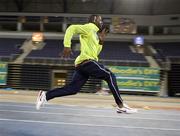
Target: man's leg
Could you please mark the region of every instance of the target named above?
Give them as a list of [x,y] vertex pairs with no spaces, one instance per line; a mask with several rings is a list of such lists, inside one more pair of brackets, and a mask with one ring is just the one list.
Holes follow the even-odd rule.
[[76,94],[86,82],[87,81],[89,77],[87,75],[83,75],[79,70],[76,70],[73,75],[73,76],[72,80],[70,84],[63,86],[65,87],[60,88],[56,88],[51,90],[46,93],[46,97],[47,101],[56,97],[58,97],[70,95]]
[[136,113],[137,111],[137,109],[130,108],[128,105],[124,104],[122,98],[121,98],[119,90],[117,84],[116,78],[114,74],[109,70],[102,65],[95,61],[91,61],[82,67],[84,67],[84,69],[83,70],[89,74],[91,76],[93,76],[97,78],[105,80],[107,82],[110,89],[111,90],[114,97],[115,101],[118,106],[117,112],[120,113]]
[[123,103],[123,101],[120,95],[120,94],[117,84],[116,78],[114,74],[109,70],[107,69],[102,65],[95,61],[90,61],[90,62],[84,65],[83,67],[85,72],[86,72],[91,76],[93,76],[99,79],[102,79],[106,81],[107,82],[110,89],[111,90],[115,100],[116,104],[120,107],[122,107]]
[[46,93],[43,91],[41,91],[39,92],[36,104],[36,109],[39,110],[42,105],[47,101],[56,97],[58,97],[70,95],[76,94],[86,82],[88,79],[90,77],[85,74],[82,74],[80,70],[78,69],[76,69],[73,76],[71,83],[61,88],[56,88],[51,90]]

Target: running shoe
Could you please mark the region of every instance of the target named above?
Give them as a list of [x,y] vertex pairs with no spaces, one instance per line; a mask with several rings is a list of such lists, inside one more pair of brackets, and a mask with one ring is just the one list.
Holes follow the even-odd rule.
[[137,113],[139,111],[137,109],[131,108],[126,104],[125,105],[124,103],[122,108],[119,108],[118,106],[117,113],[124,113],[128,114]]
[[45,91],[40,90],[38,94],[37,100],[36,103],[36,109],[38,110],[47,102],[46,98],[46,94]]

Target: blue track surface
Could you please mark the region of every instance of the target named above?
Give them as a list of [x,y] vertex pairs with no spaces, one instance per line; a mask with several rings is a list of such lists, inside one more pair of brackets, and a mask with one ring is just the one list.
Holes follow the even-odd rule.
[[0,102],[0,136],[146,136],[180,136],[180,111],[170,110],[139,110],[139,112],[135,114],[120,114],[116,113],[115,109],[93,108],[73,106],[47,105],[39,111],[35,110],[35,105],[31,104],[24,103],[20,103]]

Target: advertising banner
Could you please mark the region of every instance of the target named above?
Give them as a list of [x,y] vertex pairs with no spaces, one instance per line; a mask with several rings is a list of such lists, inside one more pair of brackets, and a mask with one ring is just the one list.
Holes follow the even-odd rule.
[[[119,87],[119,90],[130,91],[148,91],[155,92],[160,91],[160,69],[156,68],[144,67],[136,67],[118,66],[109,66],[108,68],[116,75],[118,87]],[[103,82],[103,88],[108,89],[109,89],[107,83],[105,82]]]
[[0,63],[0,85],[6,85],[7,79],[7,63],[1,62]]

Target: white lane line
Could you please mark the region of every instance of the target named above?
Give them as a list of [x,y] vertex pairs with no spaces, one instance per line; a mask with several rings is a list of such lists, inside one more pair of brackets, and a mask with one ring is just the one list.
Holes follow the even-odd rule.
[[15,122],[29,123],[33,123],[48,124],[63,125],[79,126],[94,127],[103,127],[116,128],[120,128],[133,129],[137,129],[152,130],[168,131],[180,131],[180,129],[166,128],[149,127],[144,127],[128,126],[112,125],[101,125],[93,124],[79,123],[75,123],[59,122],[44,121],[30,120],[24,120],[10,119],[6,119],[0,118],[0,121]]
[[[85,109],[87,111],[101,111],[99,112],[105,111],[109,112],[110,110],[114,110],[114,108],[101,108],[100,106],[100,109],[96,109],[98,108],[96,107],[97,108],[93,107],[94,108],[90,107],[79,106],[63,105],[47,104],[47,106],[43,107],[43,109],[47,109],[62,110],[69,110],[76,111],[80,111]],[[137,114],[148,115],[160,115],[175,116],[180,116],[180,114],[179,110],[177,114],[174,113],[170,113],[160,112],[161,113],[155,112],[157,113],[153,112],[147,112],[149,113],[145,112],[147,113],[144,112],[142,112],[145,111],[146,110],[140,110],[138,111],[142,111],[137,113]],[[0,106],[7,107],[12,107],[27,108],[31,108],[35,109],[35,104],[34,106],[32,105],[25,105],[9,104],[0,104]],[[67,106],[65,107],[52,107],[54,106]],[[52,105],[51,106],[51,107],[48,106]],[[91,109],[86,109],[89,108]]]
[[123,116],[118,116],[112,115],[114,116],[99,115],[95,115],[79,114],[75,113],[75,114],[64,113],[60,113],[50,112],[52,113],[46,112],[30,111],[21,111],[17,110],[19,111],[15,110],[0,110],[0,112],[6,112],[10,113],[10,112],[14,114],[15,113],[25,113],[26,115],[29,114],[38,114],[53,115],[60,115],[64,116],[83,117],[88,117],[101,118],[105,118],[120,119],[127,119],[140,120],[144,120],[159,121],[167,121],[176,122],[180,122],[180,118],[179,120],[177,119],[168,119],[164,118],[166,119],[154,118],[147,118],[137,117],[125,116],[127,117]]
[[[109,109],[114,109],[112,108],[104,108],[96,109],[99,107],[89,107],[83,106],[69,105],[61,105],[49,104],[45,104],[48,105],[42,108],[45,109],[50,109],[59,110],[57,109],[62,110],[62,109],[69,110],[78,111],[84,109],[87,111],[103,111]],[[11,104],[13,105],[9,104],[0,104],[0,106],[7,107],[15,107],[28,108],[32,108],[34,109],[35,107],[35,103],[34,106],[32,105],[21,105]],[[52,107],[54,106],[64,106],[62,107]],[[89,108],[91,109],[86,109]],[[64,107],[65,106],[67,107]]]

